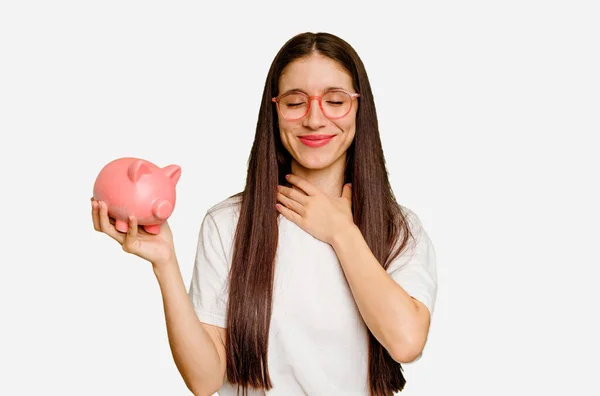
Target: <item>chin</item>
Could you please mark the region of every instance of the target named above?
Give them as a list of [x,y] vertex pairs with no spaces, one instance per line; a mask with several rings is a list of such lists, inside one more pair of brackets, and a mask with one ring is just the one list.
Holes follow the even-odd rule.
[[299,165],[307,169],[314,170],[319,170],[327,168],[334,164],[338,158],[334,158],[330,155],[317,155],[313,154],[311,155],[303,156],[299,158],[294,158]]
[[320,170],[325,169],[330,166],[333,162],[329,161],[326,162],[322,161],[297,161],[299,165],[300,165],[304,168],[312,170]]

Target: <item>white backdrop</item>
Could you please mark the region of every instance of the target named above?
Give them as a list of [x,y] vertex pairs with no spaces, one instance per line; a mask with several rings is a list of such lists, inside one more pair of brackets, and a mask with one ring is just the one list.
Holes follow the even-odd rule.
[[[339,35],[356,48],[365,63],[373,87],[390,177],[399,201],[419,214],[436,247],[440,288],[429,340],[421,360],[405,365],[406,395],[471,395],[592,394],[598,367],[598,219],[598,154],[600,79],[598,10],[591,1],[415,2],[408,3],[344,2],[241,2],[237,3],[118,1],[4,1],[0,6],[0,112],[2,192],[0,303],[0,395],[189,395],[175,366],[168,345],[160,292],[149,263],[123,252],[113,240],[92,230],[89,201],[95,176],[106,162],[122,156],[139,156],[162,166],[173,163],[183,166],[175,212],[170,220],[184,281],[189,285],[200,221],[210,206],[242,189],[265,77],[273,57],[288,38],[302,31],[326,31]],[[235,113],[226,105],[231,98],[245,108]]]

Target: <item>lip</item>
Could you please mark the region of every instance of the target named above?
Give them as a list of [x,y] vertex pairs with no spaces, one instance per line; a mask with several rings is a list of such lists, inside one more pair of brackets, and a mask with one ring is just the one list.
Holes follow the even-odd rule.
[[304,136],[298,136],[299,140],[305,145],[311,147],[321,147],[329,143],[336,135],[308,135]]

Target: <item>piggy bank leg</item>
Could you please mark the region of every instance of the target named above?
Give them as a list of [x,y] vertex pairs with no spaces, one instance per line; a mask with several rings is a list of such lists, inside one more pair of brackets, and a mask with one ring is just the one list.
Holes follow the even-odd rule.
[[119,231],[125,233],[127,233],[129,226],[129,225],[126,221],[120,220],[115,220],[115,228]]
[[155,234],[153,235],[159,234],[160,230],[160,225],[158,224],[156,225],[146,225],[144,226],[144,230],[150,234]]

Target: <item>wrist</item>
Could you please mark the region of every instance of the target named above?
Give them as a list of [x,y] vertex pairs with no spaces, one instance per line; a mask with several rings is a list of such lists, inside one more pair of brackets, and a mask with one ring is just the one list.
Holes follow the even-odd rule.
[[331,242],[332,247],[337,250],[339,248],[352,241],[354,237],[358,234],[360,234],[360,230],[356,224],[352,222],[352,224],[344,227],[339,230],[334,235]]
[[174,268],[178,268],[178,262],[176,256],[175,257],[174,255],[170,257],[162,260],[153,261],[152,263],[152,267],[154,272],[157,276],[164,272]]

